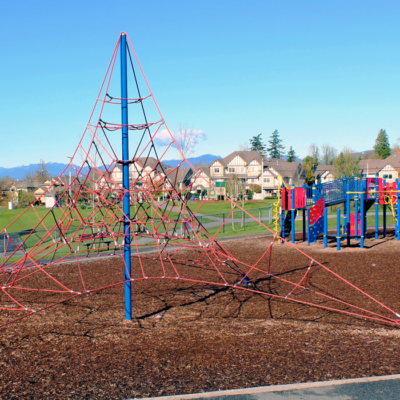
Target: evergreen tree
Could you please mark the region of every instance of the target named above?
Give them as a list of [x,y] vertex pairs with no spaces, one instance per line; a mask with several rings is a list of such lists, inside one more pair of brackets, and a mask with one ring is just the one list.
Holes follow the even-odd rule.
[[250,139],[250,150],[255,151],[257,151],[259,154],[264,155],[266,152],[266,146],[262,140],[262,137],[261,139],[262,134],[260,132],[260,134]]
[[270,139],[268,142],[270,147],[266,150],[270,153],[270,158],[281,158],[283,154],[284,147],[280,138],[280,136],[278,130],[275,130],[271,135]]
[[374,147],[373,147],[375,152],[379,158],[384,159],[390,156],[391,152],[388,135],[387,136],[386,130],[382,129],[380,129],[376,138]]
[[288,153],[288,154],[287,162],[292,162],[296,161],[297,156],[294,149],[293,149],[291,145]]

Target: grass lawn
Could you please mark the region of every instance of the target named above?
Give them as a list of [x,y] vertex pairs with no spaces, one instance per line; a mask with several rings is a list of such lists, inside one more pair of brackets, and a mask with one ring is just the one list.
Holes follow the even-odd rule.
[[[188,207],[193,211],[198,210],[199,213],[206,215],[230,212],[231,210],[231,203],[227,201],[207,201],[202,204],[198,201],[188,201]],[[255,201],[245,203],[245,209],[252,209],[257,208],[270,207],[276,200],[276,198],[272,198],[271,200]],[[241,206],[241,201],[236,203]]]

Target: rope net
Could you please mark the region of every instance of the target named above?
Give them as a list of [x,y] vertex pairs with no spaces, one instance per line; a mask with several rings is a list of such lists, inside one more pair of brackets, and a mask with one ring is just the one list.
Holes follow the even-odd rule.
[[[41,199],[50,199],[55,204],[44,212],[32,205],[1,232],[6,238],[0,265],[0,327],[72,299],[126,283],[122,269],[119,280],[112,274],[94,275],[86,260],[106,254],[105,262],[110,263],[110,255],[124,260],[124,243],[130,243],[132,255],[132,267],[128,279],[136,284],[149,279],[179,280],[234,288],[339,313],[399,326],[400,315],[335,272],[312,258],[291,243],[286,243],[304,259],[302,269],[289,265],[283,267],[274,256],[273,247],[281,239],[279,235],[236,203],[214,234],[210,234],[197,217],[206,197],[192,209],[188,205],[189,194],[196,179],[201,176],[198,170],[189,163],[193,174],[183,167],[186,160],[160,112],[129,39],[127,47],[130,67],[129,92],[135,95],[127,99],[130,113],[135,122],[127,125],[130,132],[130,160],[120,160],[121,140],[120,108],[122,99],[112,95],[119,92],[119,80],[112,77],[118,61],[119,38],[88,123],[69,165],[57,179],[52,179]],[[216,239],[236,209],[240,210],[266,230],[265,248],[252,260],[237,256]],[[126,192],[122,184],[122,165],[129,161],[130,239],[124,232],[123,198]],[[327,275],[336,282],[332,290],[319,289],[312,281],[318,276],[323,279]],[[14,234],[23,219],[34,221],[31,228],[21,237]],[[174,169],[163,162],[176,150],[180,153],[181,162]],[[358,293],[360,301],[355,305],[345,299],[348,292]],[[219,189],[207,182],[218,194]]]

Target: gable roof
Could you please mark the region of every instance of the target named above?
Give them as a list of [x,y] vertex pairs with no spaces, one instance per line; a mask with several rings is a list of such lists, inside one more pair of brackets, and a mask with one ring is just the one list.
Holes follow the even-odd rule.
[[373,159],[371,160],[360,160],[359,163],[358,167],[359,167],[360,174],[366,173],[370,174],[373,173],[377,173],[383,169],[386,165],[390,164],[387,160],[386,158],[385,160],[379,159]]
[[[395,152],[395,153],[383,160],[379,160],[385,162],[385,165],[391,165],[393,168],[398,169],[400,168],[400,152]],[[372,161],[371,159],[370,161]]]
[[253,160],[257,160],[261,165],[261,160],[262,156],[256,151],[234,151],[234,152],[230,154],[224,158],[220,159],[216,159],[209,165],[211,165],[216,161],[218,161],[221,165],[226,166],[237,156],[238,156],[243,159],[243,160],[246,164],[247,165],[253,161]]
[[172,183],[176,182],[177,183],[185,182],[189,180],[193,173],[193,172],[191,168],[183,167],[179,167],[167,173],[168,178]]
[[297,161],[289,162],[282,160],[284,159],[264,158],[264,167],[271,167],[276,171],[283,177],[293,177],[300,168],[301,164]]

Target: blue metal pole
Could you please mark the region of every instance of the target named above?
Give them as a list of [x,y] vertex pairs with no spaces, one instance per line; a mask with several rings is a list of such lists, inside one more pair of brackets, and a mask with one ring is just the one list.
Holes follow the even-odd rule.
[[[307,209],[303,208],[302,212],[303,216],[303,243],[306,239],[306,210]],[[307,185],[303,184],[302,188],[306,190],[306,186]],[[306,201],[306,205],[305,207],[307,207],[307,198]]]
[[398,242],[400,239],[400,218],[399,220],[400,214],[400,194],[399,190],[400,188],[400,184],[398,179],[396,179],[396,190],[397,190],[396,194],[397,198],[395,218],[396,224],[396,235]]
[[[386,210],[386,204],[384,204],[383,207],[383,236],[385,239],[387,235],[387,231]],[[386,181],[384,178],[383,183],[383,187],[384,193],[382,194],[386,195]],[[384,200],[385,198],[387,196],[384,196]]]
[[[375,240],[378,240],[379,236],[379,193],[375,193]],[[376,174],[375,181],[375,191],[377,192],[379,189],[379,176],[380,175]]]
[[325,249],[327,247],[327,243],[328,225],[328,212],[326,206],[324,209],[324,227],[323,225],[324,231],[324,235],[323,239],[324,247]]
[[343,230],[346,234],[347,230],[347,204],[346,200],[347,186],[347,179],[346,175],[343,175],[343,209],[344,207],[343,214]]
[[285,212],[283,209],[281,212],[281,235],[282,239],[281,243],[285,243],[284,242],[286,238],[285,237]]
[[312,186],[312,200],[314,206],[316,203],[316,186],[314,183]]
[[346,209],[347,207],[346,214],[346,234],[348,235],[347,242],[347,246],[350,246],[350,216],[351,212],[350,205],[350,179],[347,179],[346,192]]
[[291,190],[291,231],[292,229],[291,242],[294,243],[295,243],[295,191],[294,186],[292,183]]
[[309,247],[310,245],[310,225],[309,220],[310,212],[309,210],[311,209],[307,209],[307,242]]
[[357,173],[354,178],[354,186],[355,190],[354,191],[356,192],[354,196],[354,200],[355,216],[355,222],[356,220],[355,227],[355,238],[356,242],[358,240],[357,235],[358,237],[358,200],[359,196],[357,192],[362,190],[358,188],[361,188],[361,185],[359,185],[359,179]]
[[[364,214],[365,206],[364,196],[365,182],[364,178],[362,178],[360,188],[360,193],[361,191],[360,198],[360,214],[361,219],[360,224],[360,233],[361,237],[360,242],[360,248],[364,248],[365,228],[365,218]],[[356,228],[358,225],[358,211],[356,214]]]
[[340,227],[341,219],[340,212],[340,208],[337,208],[337,250],[340,251],[340,242],[341,236]]
[[127,62],[126,39],[126,34],[122,32],[120,43],[121,80],[121,109],[122,131],[122,149],[123,181],[124,198],[123,199],[124,225],[124,256],[125,266],[124,277],[125,283],[124,287],[125,295],[125,319],[132,320],[131,289],[131,258],[130,235],[130,204],[129,181],[129,155],[128,124],[128,104],[127,100],[128,96],[127,79]]

